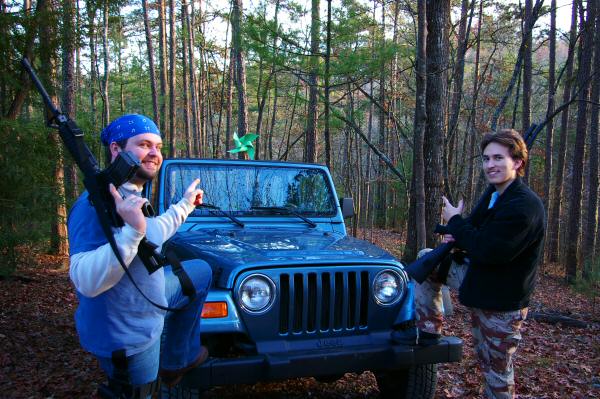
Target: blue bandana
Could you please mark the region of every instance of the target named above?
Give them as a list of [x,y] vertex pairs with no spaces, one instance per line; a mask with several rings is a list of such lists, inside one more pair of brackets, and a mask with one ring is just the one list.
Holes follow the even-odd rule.
[[128,114],[120,117],[111,122],[101,133],[101,141],[104,146],[109,146],[111,142],[116,142],[130,138],[139,134],[150,133],[160,135],[159,129],[156,125],[150,118],[143,115],[135,114]]

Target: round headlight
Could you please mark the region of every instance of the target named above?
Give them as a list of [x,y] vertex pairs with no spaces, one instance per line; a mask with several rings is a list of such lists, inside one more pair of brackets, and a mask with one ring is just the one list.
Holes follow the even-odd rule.
[[239,286],[237,296],[241,307],[247,311],[253,313],[258,313],[266,311],[273,302],[275,295],[275,285],[271,279],[263,275],[256,274],[246,277]]
[[392,270],[383,270],[377,274],[373,282],[373,295],[376,302],[381,305],[391,305],[397,302],[401,297],[405,286],[405,282],[397,272]]

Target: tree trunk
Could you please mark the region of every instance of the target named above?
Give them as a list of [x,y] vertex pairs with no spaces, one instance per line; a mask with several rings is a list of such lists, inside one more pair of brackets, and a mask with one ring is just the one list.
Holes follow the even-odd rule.
[[[7,111],[8,89],[8,77],[4,73],[0,78],[0,117],[3,117]],[[8,70],[8,61],[10,58],[8,46],[0,46],[0,70],[4,71]],[[0,0],[0,15],[3,19],[6,18],[7,8],[6,0]],[[9,30],[5,23],[0,28],[0,38],[8,37],[8,32]],[[31,0],[24,0],[24,5],[25,15],[29,15],[31,7]]]
[[[396,163],[398,159],[402,157],[401,146],[399,139],[400,133],[398,124],[394,123],[395,119],[394,115],[399,114],[401,102],[397,100],[400,98],[398,87],[398,60],[400,56],[396,51],[389,65],[390,72],[388,96],[387,117],[388,133],[390,140],[388,144],[393,162]],[[398,190],[392,184],[390,209],[391,211],[389,228],[395,231],[403,231],[404,224],[407,222],[405,215],[400,216],[400,210],[405,208],[404,204],[398,203],[401,198],[406,199],[406,204],[408,205],[412,184],[402,190]],[[398,20],[400,9],[398,2],[391,4],[392,24],[392,46],[397,47],[401,45],[398,41]]]
[[154,58],[154,54],[151,31],[149,22],[147,0],[142,0],[143,15],[145,31],[147,51],[151,88],[153,111],[153,117],[157,126],[161,126],[161,122],[159,110],[157,85]]
[[[232,13],[232,39],[233,43],[232,48],[235,55],[235,79],[238,103],[238,137],[244,136],[248,131],[248,115],[247,104],[246,81],[246,72],[245,59],[242,45],[241,22],[243,10],[243,4],[242,0],[233,0]],[[240,157],[244,156],[240,152]]]
[[[63,0],[63,4],[62,11],[63,15],[62,34],[62,98],[61,111],[74,118],[75,114],[75,87],[76,83],[75,76],[75,42],[75,4],[75,0]],[[74,200],[78,191],[77,187],[78,181],[77,174],[77,170],[74,166],[72,161],[69,160],[64,171],[66,178],[65,190]]]
[[274,82],[273,83],[273,101],[270,126],[268,140],[268,160],[272,160],[274,155],[273,150],[273,136],[275,132],[275,129],[277,117],[278,90],[277,83],[277,75],[274,75],[273,78]]
[[[373,215],[374,211],[372,183],[372,156],[371,151],[367,151],[366,158],[366,175],[365,177],[366,185],[364,198],[367,205],[365,209],[365,223],[363,227],[363,239],[367,239],[367,227],[371,234],[369,239],[372,239],[372,235],[374,219]],[[372,139],[373,133],[374,103],[371,101],[369,105],[369,112],[367,129],[367,137],[369,141]],[[371,79],[369,86],[369,93],[373,95],[374,88],[373,79]],[[372,38],[372,53],[374,53],[375,41],[373,33]]]
[[447,96],[448,40],[448,32],[450,20],[450,0],[427,0],[427,62],[426,109],[427,119],[424,143],[425,176],[426,214],[426,236],[427,246],[432,247],[436,245],[438,241],[433,229],[439,221],[439,215],[441,207],[442,185],[442,151],[447,128],[446,108],[445,103]]
[[90,115],[91,129],[96,131],[96,116],[97,110],[96,97],[96,93],[98,81],[97,66],[97,55],[96,32],[96,22],[95,22],[97,10],[96,1],[90,0],[86,0],[86,8],[88,23],[88,38],[90,50],[90,74],[89,85]]
[[[215,140],[215,130],[213,118],[211,116],[214,114],[212,102],[213,96],[211,92],[211,85],[207,83],[212,81],[209,73],[211,71],[207,70],[207,75],[206,82],[207,80],[206,91],[206,113],[209,117],[205,118],[206,123],[205,130],[206,134],[204,137],[204,146],[208,149],[208,133],[210,129],[210,135],[214,144]],[[202,154],[210,154],[210,151],[206,151]]]
[[261,147],[262,141],[260,135],[262,134],[261,129],[265,106],[268,95],[268,88],[269,84],[270,76],[268,77],[266,82],[263,85],[264,67],[263,68],[264,62],[262,55],[259,55],[259,62],[257,74],[258,74],[257,93],[257,99],[258,108],[257,121],[255,133],[260,136],[254,142],[255,148],[255,159],[260,159],[261,151]]
[[[53,173],[54,178],[53,185],[54,190],[55,212],[51,227],[51,234],[50,241],[51,251],[57,255],[68,256],[68,238],[66,220],[67,213],[66,206],[66,198],[64,186],[64,162],[62,148],[57,132],[52,129],[49,133],[49,142],[55,148],[56,160]],[[56,105],[57,97],[55,92],[56,82],[56,61],[54,54],[54,50],[47,46],[40,50],[40,60],[44,68],[41,69],[41,74],[40,78],[42,82],[47,89],[52,100]],[[56,18],[56,12],[52,8],[52,4],[48,2],[43,2],[42,8],[39,10],[43,13],[46,23],[40,25],[39,37],[41,43],[52,43],[57,33],[55,29],[58,25],[58,21]],[[47,114],[45,119],[49,120],[52,115]]]
[[426,45],[427,37],[426,2],[418,1],[418,29],[416,51],[416,71],[415,75],[416,83],[414,126],[413,163],[413,176],[411,186],[412,190],[410,198],[409,213],[415,215],[408,218],[415,221],[409,225],[417,228],[407,228],[407,243],[403,259],[408,262],[414,261],[419,250],[426,247],[426,217],[425,176],[423,153],[423,149],[427,121],[426,104],[427,67],[426,63],[427,51]]
[[279,17],[280,0],[276,0],[275,4],[274,19],[274,25],[276,30],[274,34],[273,41],[274,57],[271,66],[271,74],[273,81],[273,86],[274,90],[273,97],[273,103],[270,128],[269,130],[267,147],[268,159],[273,160],[273,138],[275,127],[277,112],[278,91],[277,82],[276,63],[275,58],[278,54],[279,24],[278,15]]
[[109,0],[104,0],[103,9],[103,31],[102,35],[104,64],[104,74],[102,86],[103,113],[102,118],[102,125],[105,126],[110,122],[110,115],[109,92],[108,88],[110,72],[110,57],[108,47],[109,14]]
[[190,3],[191,11],[185,6],[183,6],[184,16],[185,14],[185,26],[187,26],[188,54],[188,68],[189,78],[191,106],[191,135],[194,141],[196,139],[195,153],[194,155],[199,156],[201,151],[200,144],[199,118],[198,101],[197,95],[198,91],[198,86],[196,76],[194,51],[195,37],[195,31],[194,2]]
[[[559,259],[559,235],[560,223],[559,223],[561,212],[564,174],[566,154],[566,148],[569,119],[569,107],[566,107],[561,116],[561,124],[559,138],[559,147],[557,153],[558,158],[557,162],[555,182],[549,210],[547,233],[547,243],[546,260],[549,262],[557,262]],[[572,12],[571,26],[569,38],[569,57],[566,62],[566,67],[562,100],[565,104],[569,99],[571,95],[571,85],[573,72],[574,56],[574,51],[577,39],[577,1],[573,1]]]
[[123,29],[123,24],[122,26],[123,19],[119,12],[118,18],[119,20],[119,27],[117,43],[117,53],[118,71],[120,102],[120,113],[124,114],[126,109],[125,100],[125,88],[123,68],[122,58],[123,47],[122,45],[124,40]]
[[[29,22],[30,22],[25,35],[24,55],[29,59],[31,64],[33,64],[34,52],[34,44],[37,32],[39,28],[38,23],[40,12],[47,5],[43,4],[46,0],[38,0],[36,7],[36,11],[32,17],[31,14],[31,0],[25,0],[24,5],[25,12],[29,17]],[[21,110],[31,86],[31,80],[26,71],[21,70],[19,77],[19,84],[20,90],[18,90],[13,99],[6,114],[6,119],[11,120],[15,120],[21,112]],[[3,105],[6,98],[3,95],[2,101]],[[8,57],[3,60],[8,60]]]
[[[555,90],[556,50],[556,0],[551,0],[550,30],[549,35],[549,59],[548,88],[547,117],[551,115],[554,111],[555,101]],[[552,166],[554,124],[553,119],[549,119],[546,129],[545,161],[544,168],[544,191],[543,198],[545,210],[549,210],[551,186]],[[546,228],[550,228],[550,223],[548,220]]]
[[182,79],[182,93],[183,97],[182,99],[183,103],[182,107],[183,111],[184,131],[185,145],[185,152],[187,158],[191,157],[192,151],[192,138],[190,130],[191,121],[190,114],[190,105],[189,100],[190,86],[188,82],[188,47],[189,43],[188,40],[189,30],[186,23],[186,6],[185,1],[182,5],[181,14],[182,24],[183,28],[181,37],[182,45]]
[[476,148],[477,122],[477,117],[478,99],[480,87],[479,83],[480,81],[479,72],[481,49],[481,30],[483,14],[483,1],[480,1],[478,16],[477,38],[476,45],[475,63],[473,75],[473,88],[471,109],[469,125],[467,131],[468,136],[467,143],[467,169],[465,197],[466,210],[472,208],[474,200],[474,183],[475,170],[474,161]]
[[457,173],[451,173],[456,170],[454,163],[458,138],[458,129],[460,110],[463,94],[463,84],[464,76],[465,56],[467,49],[471,24],[475,2],[475,0],[471,0],[471,7],[469,11],[469,0],[462,0],[461,11],[461,16],[457,40],[458,48],[457,48],[452,80],[453,86],[451,97],[449,113],[448,138],[445,148],[446,158],[445,177],[446,192],[453,193],[452,198],[457,191],[458,186],[452,178],[457,176]]
[[[228,52],[227,45],[224,50],[223,69],[222,67],[223,73],[221,81],[221,89],[219,113],[218,124],[216,139],[214,145],[213,157],[218,159],[221,155],[221,143],[222,121],[223,111],[226,105],[225,98],[225,93],[226,81],[229,90],[231,80],[231,75],[229,74],[229,70],[227,62],[228,58],[227,56]],[[225,38],[227,39],[229,35],[229,28],[230,26],[228,17]],[[227,152],[228,138],[225,139],[224,157],[227,157]],[[231,65],[231,61],[230,59],[229,65]],[[230,14],[231,12],[231,6],[230,8]],[[229,128],[229,124],[227,128]]]
[[[278,160],[283,160],[287,161],[289,152],[294,144],[290,144],[292,127],[293,127],[293,122],[295,118],[296,113],[297,105],[300,89],[300,78],[297,78],[294,93],[291,115],[289,121],[289,126],[285,129],[286,133],[286,149],[283,154],[280,155],[281,151],[278,151]],[[304,133],[298,138],[301,139]]]
[[[82,96],[81,83],[82,79],[81,64],[81,48],[82,46],[78,44],[75,48],[75,84],[76,106],[76,110],[80,107],[82,103]],[[82,28],[80,7],[80,3],[76,0],[75,18],[75,22],[76,36],[80,41],[82,38]],[[78,195],[74,198],[78,197]]]
[[226,158],[230,158],[230,154],[228,150],[232,142],[232,134],[231,130],[232,126],[233,100],[233,82],[235,79],[234,73],[235,61],[235,54],[233,46],[230,51],[230,58],[228,78],[227,101],[226,119],[225,140],[225,153]]
[[[75,108],[73,114],[75,116],[82,103],[82,95],[81,82],[82,78],[81,67],[81,45],[75,45],[75,80],[74,84],[75,96],[74,103],[75,101]],[[79,197],[80,193],[79,184],[79,170],[77,166],[74,162],[70,162],[70,167],[68,173],[69,179],[71,183],[70,190],[68,197],[73,200]],[[75,2],[75,33],[77,38],[82,38],[82,31],[80,15],[80,6],[79,2]]]
[[[600,108],[599,104],[600,98],[600,80],[594,77],[592,84],[590,103],[591,110],[589,148],[589,178],[587,212],[587,222],[584,228],[582,251],[584,261],[592,262],[596,240],[597,211],[598,203],[598,137]],[[600,67],[600,11],[596,5],[594,55],[594,60],[593,64],[596,68]],[[583,267],[583,278],[588,280],[590,276],[588,267]]]
[[176,4],[175,0],[169,0],[169,25],[170,29],[169,48],[170,71],[169,82],[169,100],[170,98],[169,107],[169,156],[174,158],[177,154],[176,150],[177,144],[177,108],[176,99],[177,95],[176,86],[176,56],[177,52],[176,31]]
[[527,23],[532,17],[532,0],[525,0],[525,9],[523,25],[524,25],[523,34],[523,38],[525,45],[523,59],[523,92],[522,115],[522,132],[526,132],[530,125],[531,113],[531,100],[532,78],[532,29],[528,29]]
[[[386,153],[386,136],[387,132],[386,125],[386,84],[385,63],[381,61],[379,73],[379,98],[380,108],[378,114],[378,125],[379,129],[378,144],[378,148],[381,152]],[[377,197],[378,225],[384,229],[387,227],[388,215],[388,209],[387,198],[388,188],[386,182],[386,169],[383,163],[379,161],[378,166]],[[385,3],[382,3],[382,17],[379,46],[382,50],[385,45]]]
[[578,253],[580,228],[583,167],[585,152],[585,144],[587,125],[587,113],[590,81],[591,57],[593,49],[595,15],[596,11],[595,1],[589,1],[587,9],[587,16],[584,22],[583,13],[580,18],[582,30],[578,61],[577,85],[579,89],[575,144],[572,166],[571,194],[569,200],[569,208],[567,230],[566,277],[568,282],[574,282],[577,275],[577,270],[581,260]]
[[311,15],[311,50],[309,78],[309,96],[307,120],[307,124],[305,136],[305,147],[304,162],[316,163],[318,151],[317,145],[318,99],[319,92],[318,85],[318,70],[320,35],[320,0],[312,0]]
[[167,67],[167,46],[166,23],[166,7],[165,0],[158,0],[159,8],[159,18],[158,22],[159,28],[159,53],[160,75],[160,121],[157,121],[166,140],[170,138],[170,134],[167,130],[168,123],[167,104],[167,88],[168,84]]
[[510,128],[515,129],[516,127],[516,122],[517,114],[519,107],[519,101],[521,93],[520,92],[521,84],[521,80],[523,75],[523,71],[521,70],[518,76],[516,86],[516,92],[513,107],[512,117],[511,121]]
[[[205,36],[203,33],[206,21],[202,18],[201,1],[199,5],[200,24],[198,29],[202,40],[198,43],[199,61],[199,70],[197,75],[194,79],[196,83],[197,91],[197,111],[196,115],[197,123],[197,155],[203,157],[209,154],[207,146],[207,119],[213,120],[206,115],[211,115],[208,110],[210,97],[208,91],[210,87],[210,81],[208,78],[208,66],[206,58],[205,43]],[[194,17],[191,20],[193,26]]]
[[325,73],[324,80],[325,85],[324,100],[325,111],[324,116],[324,130],[325,152],[325,164],[333,174],[333,165],[331,144],[330,129],[330,66],[331,44],[331,0],[327,0],[327,12],[326,35]]

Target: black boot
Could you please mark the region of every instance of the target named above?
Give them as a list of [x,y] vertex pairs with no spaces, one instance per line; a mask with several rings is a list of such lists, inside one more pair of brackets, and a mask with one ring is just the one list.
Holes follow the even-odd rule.
[[392,342],[397,344],[415,346],[418,342],[418,331],[414,322],[415,321],[408,321],[394,326],[391,334],[391,338]]
[[425,332],[425,331],[418,330],[418,344],[421,346],[428,346],[435,345],[439,344],[441,338],[441,334]]

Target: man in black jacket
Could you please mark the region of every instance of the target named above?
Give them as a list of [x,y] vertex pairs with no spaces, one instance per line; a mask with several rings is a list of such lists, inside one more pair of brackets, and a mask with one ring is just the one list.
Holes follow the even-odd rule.
[[[511,129],[505,129],[495,133],[485,134],[481,144],[483,170],[490,185],[468,219],[462,217],[463,205],[461,200],[456,208],[444,197],[443,219],[447,222],[448,233],[444,238],[445,242],[454,241],[457,249],[445,283],[453,288],[458,288],[460,302],[470,308],[475,349],[485,380],[485,396],[491,398],[513,398],[515,394],[513,363],[512,359],[521,338],[520,331],[534,287],[537,266],[542,253],[545,224],[545,214],[541,200],[521,179],[528,160],[527,148],[519,133]],[[418,318],[416,323],[419,330],[419,343],[423,345],[437,341],[441,336],[443,316],[441,293],[442,282],[433,277],[415,288],[415,301]]]

